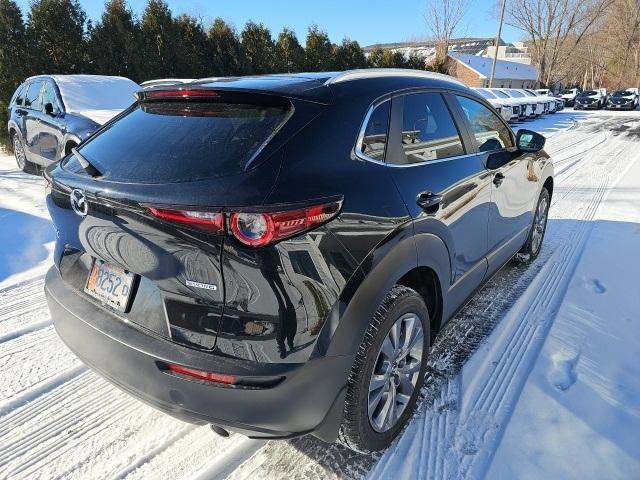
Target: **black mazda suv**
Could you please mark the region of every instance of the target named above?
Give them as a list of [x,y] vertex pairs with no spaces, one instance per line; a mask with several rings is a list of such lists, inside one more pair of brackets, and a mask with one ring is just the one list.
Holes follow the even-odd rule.
[[58,334],[84,362],[119,387],[164,412],[195,424],[210,423],[218,433],[239,432],[254,438],[285,438],[310,433],[328,442],[338,441],[359,452],[384,449],[404,426],[415,408],[432,340],[442,326],[490,276],[514,256],[530,262],[540,252],[553,188],[553,163],[543,151],[544,137],[524,129],[516,134],[481,96],[450,77],[415,70],[375,70],[212,79],[139,92],[135,103],[45,172],[48,206],[57,231],[54,266],[46,276],[46,295]]

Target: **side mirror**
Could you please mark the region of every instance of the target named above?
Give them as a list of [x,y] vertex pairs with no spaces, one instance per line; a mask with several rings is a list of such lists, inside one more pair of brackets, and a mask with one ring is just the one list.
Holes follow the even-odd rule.
[[55,114],[54,113],[54,108],[52,104],[53,103],[46,103],[44,106],[44,110],[46,114],[51,115]]
[[520,151],[525,152],[537,152],[541,150],[544,146],[546,141],[545,137],[535,132],[525,129],[519,129],[516,135],[516,141],[517,147]]

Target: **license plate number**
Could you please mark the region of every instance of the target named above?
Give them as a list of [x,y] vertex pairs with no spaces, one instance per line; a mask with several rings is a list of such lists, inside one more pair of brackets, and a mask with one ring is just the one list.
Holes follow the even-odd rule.
[[130,299],[133,282],[135,277],[133,273],[127,271],[118,266],[112,265],[94,258],[87,280],[84,290],[85,292],[105,304],[119,311],[126,311]]

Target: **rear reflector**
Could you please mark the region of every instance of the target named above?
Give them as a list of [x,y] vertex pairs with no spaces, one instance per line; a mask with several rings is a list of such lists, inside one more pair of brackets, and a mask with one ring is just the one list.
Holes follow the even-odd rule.
[[221,374],[194,369],[174,364],[167,364],[165,368],[171,372],[193,378],[210,382],[231,385],[235,383],[237,379],[234,375]]

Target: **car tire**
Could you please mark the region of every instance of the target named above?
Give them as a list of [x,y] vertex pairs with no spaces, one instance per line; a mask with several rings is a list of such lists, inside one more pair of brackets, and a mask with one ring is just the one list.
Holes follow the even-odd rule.
[[531,228],[527,240],[522,248],[515,257],[517,261],[528,263],[533,261],[540,253],[546,230],[551,197],[549,192],[546,187],[543,187],[537,203]]
[[36,165],[31,162],[27,160],[23,142],[19,134],[15,132],[12,137],[12,145],[17,165],[19,169],[26,173],[34,174],[38,174],[38,169]]
[[[396,284],[380,304],[358,350],[348,379],[342,423],[339,429],[338,442],[357,452],[368,453],[385,449],[402,430],[413,413],[424,379],[430,344],[430,319],[428,310],[421,296],[413,289]],[[402,346],[412,342],[414,346],[408,350]]]

